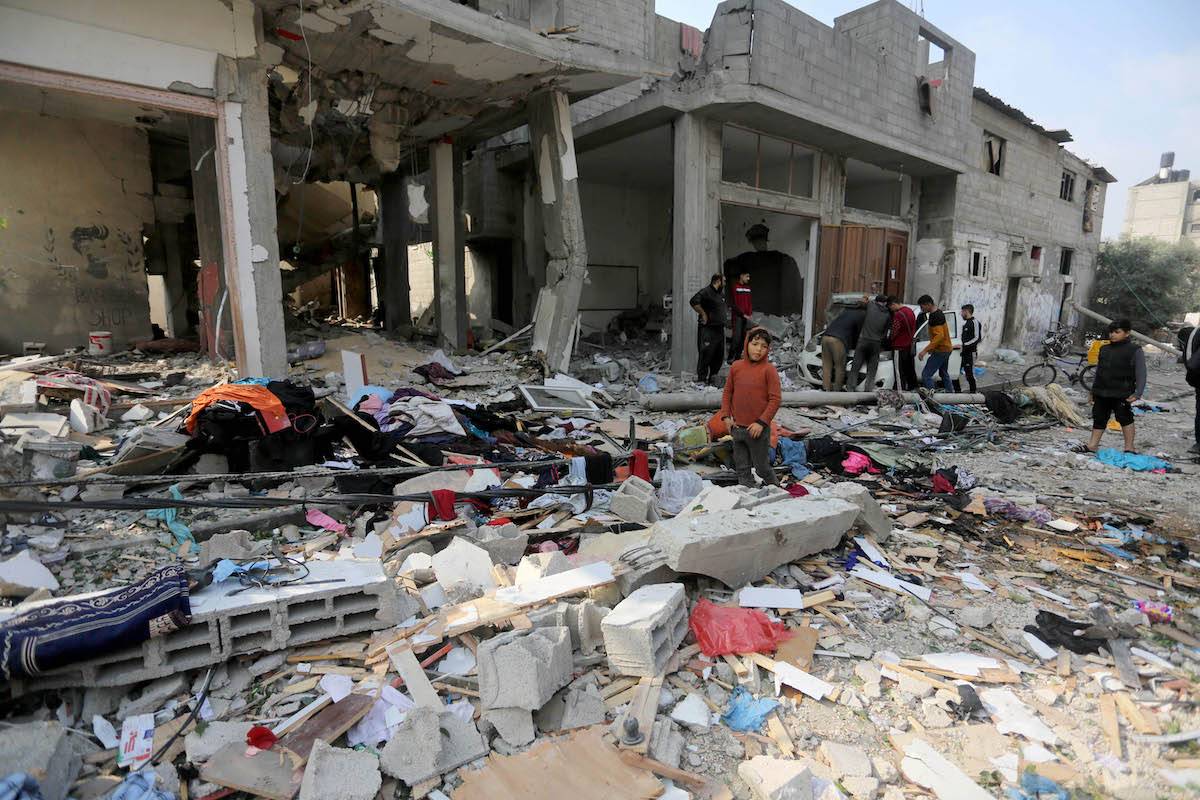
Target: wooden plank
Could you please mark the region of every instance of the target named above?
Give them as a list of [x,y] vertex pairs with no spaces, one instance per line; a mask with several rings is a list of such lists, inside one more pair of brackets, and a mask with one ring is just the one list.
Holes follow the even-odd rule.
[[888,664],[882,665],[884,669],[891,670],[908,676],[922,682],[926,683],[939,689],[943,689],[952,693],[957,694],[957,687],[927,675],[925,673],[896,664]]
[[298,756],[301,760],[300,767],[306,762],[316,741],[321,740],[331,744],[366,715],[375,702],[376,695],[352,693],[309,718],[292,732],[279,741],[281,745]]
[[776,744],[784,756],[790,759],[794,757],[795,749],[794,743],[783,724],[776,713],[771,713],[767,718],[767,730],[770,737]]
[[417,705],[438,708],[442,703],[437,691],[432,685],[410,647],[405,643],[398,643],[388,647],[387,652],[392,664],[400,675]]
[[1122,758],[1122,746],[1116,708],[1116,702],[1112,694],[1103,694],[1100,698],[1101,726],[1103,732],[1108,741],[1111,753],[1118,758]]
[[1121,713],[1137,732],[1141,734],[1161,734],[1161,728],[1154,716],[1135,704],[1129,694],[1125,692],[1118,692],[1115,696],[1117,706]]
[[[650,773],[652,761],[637,753],[625,753],[632,761],[626,761],[615,747],[604,740],[602,728],[590,727],[566,736],[540,739],[526,751],[510,756],[490,755],[482,769],[460,771],[462,783],[454,793],[455,800],[603,800],[649,800],[662,793],[662,784]],[[694,780],[695,776],[685,773],[686,777]]]
[[1060,646],[1056,666],[1056,672],[1059,677],[1068,677],[1071,673],[1071,663],[1070,652]]
[[638,729],[643,735],[642,742],[628,747],[621,745],[622,749],[628,749],[640,753],[647,753],[652,729],[656,716],[664,676],[642,677],[641,679],[626,712],[617,723],[616,732],[620,733],[627,718],[632,718],[637,721]]
[[724,654],[720,656],[733,670],[740,682],[748,678],[750,674],[749,670],[741,660],[730,654]]

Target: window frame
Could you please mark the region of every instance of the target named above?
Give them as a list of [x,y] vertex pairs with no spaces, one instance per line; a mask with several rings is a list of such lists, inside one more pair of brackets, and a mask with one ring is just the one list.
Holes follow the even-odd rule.
[[967,273],[968,277],[974,280],[987,281],[990,268],[990,254],[987,248],[972,245],[970,248],[967,266]]
[[1067,202],[1074,202],[1075,185],[1077,174],[1071,170],[1063,169],[1060,181],[1060,191],[1059,198]]
[[[1003,177],[1007,154],[1007,140],[1001,136],[985,129],[983,133],[983,146],[984,168],[985,172],[998,177]],[[994,159],[987,146],[993,141],[998,143],[999,154]]]
[[[819,178],[819,151],[801,142],[765,133],[734,123],[725,122],[722,126],[722,145],[723,151],[725,146],[725,130],[734,129],[755,136],[754,159],[754,185],[728,180],[722,168],[721,181],[735,185],[745,185],[754,190],[803,199],[815,199],[817,195],[817,185]],[[770,139],[788,146],[787,172],[787,190],[782,190],[762,187],[762,143],[764,138]],[[812,160],[811,178],[804,194],[796,193],[796,172],[797,149],[811,156]]]
[[1064,247],[1060,249],[1060,255],[1059,274],[1063,276],[1069,276],[1072,274],[1074,249]]

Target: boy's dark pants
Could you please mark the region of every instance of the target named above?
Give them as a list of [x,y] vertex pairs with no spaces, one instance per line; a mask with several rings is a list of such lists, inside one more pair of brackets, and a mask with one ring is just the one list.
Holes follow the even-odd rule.
[[769,461],[769,452],[771,432],[766,427],[757,439],[751,437],[748,428],[734,425],[732,429],[732,453],[739,485],[753,487],[755,485],[751,472],[751,466],[764,483],[777,485],[778,481]]

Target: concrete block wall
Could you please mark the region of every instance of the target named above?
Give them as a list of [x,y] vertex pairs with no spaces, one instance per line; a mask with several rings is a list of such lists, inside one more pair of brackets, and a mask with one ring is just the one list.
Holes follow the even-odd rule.
[[[164,636],[149,639],[138,646],[79,663],[33,679],[14,682],[14,692],[70,686],[122,686],[209,666],[239,654],[278,650],[340,636],[387,628],[416,612],[417,604],[379,570],[378,576],[364,580],[348,579],[343,583],[318,584],[308,589],[295,588],[276,590],[277,597],[204,610],[205,601],[196,600],[191,624]],[[221,587],[203,594],[227,593],[229,589]],[[315,575],[318,566],[337,562],[317,562],[312,565]]]
[[[753,7],[753,45],[749,81],[813,104],[852,123],[872,127],[899,144],[927,150],[948,159],[963,160],[967,153],[964,133],[970,122],[975,53],[893,0],[883,0],[837,18],[832,29],[781,0],[758,0]],[[948,73],[941,86],[934,89],[934,114],[930,118],[917,105],[917,76],[930,70],[919,62],[918,38],[923,31],[946,43],[950,54]],[[731,14],[743,15],[738,5],[724,4]],[[706,53],[706,62],[714,63],[716,54]],[[738,41],[725,32],[726,42]]]
[[[967,172],[957,179],[954,231],[946,255],[948,273],[942,300],[951,308],[971,301],[986,324],[981,350],[986,353],[1002,345],[1009,272],[1037,273],[1038,277],[1022,279],[1019,291],[1015,336],[1008,344],[1035,350],[1045,330],[1057,321],[1065,284],[1073,284],[1071,296],[1085,303],[1090,292],[1100,240],[1100,224],[1087,233],[1082,226],[1087,180],[1092,180],[1099,188],[1095,220],[1102,219],[1106,186],[1095,178],[1090,165],[1024,123],[976,99],[973,112],[971,141],[976,152]],[[983,140],[985,130],[1007,140],[1001,176],[992,175],[985,169]],[[970,277],[971,249],[981,249],[989,254],[989,274],[985,280]],[[1059,199],[1060,183],[1064,169],[1076,174],[1074,200]],[[1070,277],[1058,274],[1063,249],[1073,249]],[[1043,248],[1037,265],[1028,257],[1034,245]],[[1063,321],[1079,322],[1078,315],[1068,311]]]

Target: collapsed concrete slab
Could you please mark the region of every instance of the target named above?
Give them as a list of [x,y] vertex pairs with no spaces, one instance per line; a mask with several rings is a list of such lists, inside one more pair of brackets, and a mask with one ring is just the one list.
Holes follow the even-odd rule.
[[184,741],[187,760],[195,765],[206,761],[229,744],[244,741],[251,726],[248,722],[217,721],[208,722],[202,729],[193,730],[186,735]]
[[483,591],[494,588],[496,584],[491,572],[492,560],[487,551],[464,538],[455,537],[446,548],[432,556],[432,566],[439,582],[448,592],[457,583],[463,583]]
[[507,523],[499,526],[487,525],[479,527],[474,534],[475,543],[487,552],[494,564],[517,565],[521,560],[528,546],[529,536],[521,531],[515,524]]
[[751,509],[738,509],[659,521],[652,529],[649,544],[663,553],[667,565],[677,572],[701,574],[716,578],[731,587],[738,587],[762,578],[779,566],[835,546],[859,516],[860,508],[846,499],[820,497],[771,503]]
[[64,800],[79,773],[81,766],[81,758],[69,740],[69,733],[57,722],[37,722],[16,725],[0,729],[0,777],[17,772],[29,773],[38,783],[44,800]]
[[572,669],[572,653],[570,630],[562,625],[508,633],[497,636],[479,645],[477,653],[480,698],[484,709],[505,708],[519,708],[535,712],[548,702],[555,692],[569,682]]
[[609,663],[612,668],[622,674],[645,677],[652,677],[661,673],[671,655],[678,647],[687,633],[687,618],[686,595],[683,584],[672,583],[643,586],[632,593],[603,618],[601,627]]
[[318,739],[311,750],[300,787],[299,800],[374,800],[382,785],[378,759],[369,753],[334,747]]
[[855,523],[861,529],[872,534],[879,543],[885,542],[891,536],[892,524],[866,486],[851,482],[841,482],[824,489],[821,495],[836,497],[849,501],[859,507],[860,512]]
[[462,718],[450,711],[440,711],[434,707],[420,706],[409,712],[381,753],[379,764],[383,772],[412,786],[434,776],[444,774],[487,755],[490,749],[473,722]]

